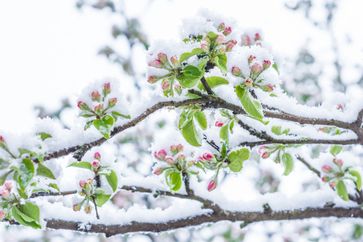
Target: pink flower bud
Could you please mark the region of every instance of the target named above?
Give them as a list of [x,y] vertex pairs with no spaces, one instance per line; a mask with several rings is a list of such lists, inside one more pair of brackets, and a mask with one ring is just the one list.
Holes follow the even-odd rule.
[[202,156],[203,160],[205,160],[209,161],[213,159],[214,157],[214,155],[208,152],[204,153]]
[[266,150],[266,146],[263,145],[259,147],[258,150],[258,154],[262,155]]
[[217,185],[217,182],[215,180],[211,180],[208,184],[207,189],[209,192],[214,191],[212,190],[216,189]]
[[206,41],[202,41],[201,44],[200,48],[204,50],[204,51],[208,51],[209,49],[209,45]]
[[103,87],[103,91],[104,95],[108,95],[111,91],[111,86],[110,82],[106,82],[108,83],[104,83]]
[[181,155],[178,155],[177,159],[178,161],[182,161],[186,159],[185,155],[183,154],[179,154]]
[[232,30],[233,29],[229,26],[225,28],[223,32],[224,35],[226,36],[230,34],[231,34]]
[[9,192],[12,190],[13,186],[12,182],[8,180],[9,181],[5,181],[4,186]]
[[323,165],[321,169],[322,169],[323,172],[328,173],[332,172],[333,170],[331,166],[327,165]]
[[178,60],[177,56],[172,56],[170,59],[170,60],[173,65],[177,65],[178,64]]
[[96,169],[100,167],[100,161],[99,160],[95,160],[91,162],[91,166]]
[[251,39],[249,35],[243,35],[242,38],[242,44],[246,46],[250,46],[251,44]]
[[81,180],[79,181],[79,185],[82,189],[87,183],[87,181],[85,180]]
[[231,71],[234,76],[240,76],[241,74],[241,69],[239,67],[235,66],[233,66]]
[[110,98],[108,102],[108,106],[110,107],[114,107],[115,106],[117,102],[117,98]]
[[0,135],[0,143],[4,143],[5,141],[4,137]]
[[343,166],[343,162],[344,163],[342,159],[338,159],[334,158],[333,161],[336,165],[340,167]]
[[99,152],[95,152],[94,155],[94,159],[100,160],[101,158],[101,154]]
[[153,174],[157,175],[161,175],[163,171],[163,168],[159,167],[158,166],[155,170],[154,168]]
[[268,92],[270,92],[274,90],[275,86],[271,84],[268,84],[264,86],[264,90]]
[[162,149],[154,153],[155,158],[157,158],[159,160],[165,160],[165,158],[167,155],[167,153],[165,149]]
[[218,26],[217,30],[220,32],[225,30],[225,24],[223,22]]
[[217,40],[216,38],[216,43],[219,44],[220,44],[224,43],[225,39],[223,35],[218,35]]
[[171,145],[170,147],[170,151],[173,153],[178,153],[177,145]]
[[226,52],[227,52],[231,51],[236,44],[237,44],[237,41],[235,40],[229,40],[226,44]]
[[255,41],[261,40],[261,36],[258,32],[256,33],[255,34],[255,39],[254,37]]
[[329,185],[332,189],[334,189],[336,185],[336,183],[334,182],[330,182]]
[[4,219],[6,215],[4,211],[2,210],[0,210],[0,220],[3,220]]
[[149,62],[148,65],[155,68],[162,68],[162,64],[160,60],[156,59],[154,60]]
[[336,107],[337,111],[338,110],[344,111],[345,105],[343,104],[338,104]]
[[165,162],[169,164],[169,165],[173,165],[175,162],[173,158],[169,156],[168,155],[165,159]]
[[327,182],[331,179],[327,176],[323,176],[322,179],[323,182]]
[[258,74],[262,72],[263,68],[260,64],[256,63],[254,63],[251,67],[251,72],[254,74]]
[[163,80],[162,83],[162,90],[165,91],[169,89],[170,88],[170,84],[168,80]]
[[168,59],[166,54],[161,52],[159,54],[158,52],[158,56],[157,54],[158,60],[162,63],[160,64],[164,64],[167,63]]
[[256,56],[252,55],[251,54],[248,58],[248,64],[251,64],[256,58]]
[[271,61],[269,60],[264,60],[263,63],[263,70],[264,70],[270,67],[271,65]]
[[270,155],[270,153],[265,151],[266,152],[263,152],[261,156],[263,159],[267,159]]
[[147,82],[149,82],[151,84],[155,83],[158,79],[156,76],[149,76]]
[[1,186],[0,189],[0,196],[6,198],[10,195],[8,194],[10,194],[8,189],[7,189],[3,186]]
[[244,80],[244,83],[246,87],[252,87],[253,85],[253,80],[250,78],[248,78]]
[[182,144],[178,144],[177,147],[178,152],[182,152],[184,148]]
[[103,104],[99,104],[95,106],[94,109],[95,112],[101,112],[103,109]]
[[100,93],[98,91],[94,91],[91,93],[91,97],[93,101],[99,101],[101,97]]
[[89,109],[88,105],[84,102],[82,101],[78,101],[77,106],[79,109],[84,110],[88,110]]
[[215,124],[216,127],[221,127],[225,124],[224,123],[220,121],[216,121]]

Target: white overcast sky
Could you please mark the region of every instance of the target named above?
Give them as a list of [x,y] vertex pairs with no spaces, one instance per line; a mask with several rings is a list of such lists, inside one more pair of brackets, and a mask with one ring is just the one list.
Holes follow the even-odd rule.
[[[29,129],[33,122],[32,105],[37,104],[44,104],[52,108],[64,97],[77,94],[87,83],[106,77],[117,78],[122,77],[119,69],[101,57],[97,56],[97,49],[111,41],[110,27],[117,19],[111,17],[110,13],[87,9],[81,12],[75,9],[75,1],[71,0],[0,0],[0,130],[19,131]],[[165,0],[157,1],[148,8],[140,8],[144,0],[129,1],[127,12],[138,17],[142,13],[142,20],[151,40],[177,37],[180,20],[184,17],[194,15],[200,7],[208,8],[224,15],[235,18],[243,25],[247,27],[256,27],[263,30],[274,50],[283,56],[296,54],[297,48],[302,45],[307,33],[314,34],[314,29],[303,19],[302,14],[297,14],[286,10],[281,1],[259,0],[214,0],[198,1],[194,0],[172,1]],[[336,29],[342,36],[345,32],[353,34],[356,40],[363,41],[360,24],[362,5],[362,1],[352,0],[344,0],[339,13],[340,17],[336,24]],[[362,55],[361,49],[359,53],[361,59]],[[319,17],[318,11],[315,16]]]

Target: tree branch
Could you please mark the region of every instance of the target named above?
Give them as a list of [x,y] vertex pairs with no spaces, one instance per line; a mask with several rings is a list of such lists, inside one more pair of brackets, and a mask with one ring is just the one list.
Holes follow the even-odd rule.
[[330,217],[345,218],[363,218],[363,211],[360,207],[348,208],[312,208],[278,211],[272,211],[271,213],[257,212],[234,212],[210,214],[209,213],[192,217],[176,220],[166,221],[162,223],[138,222],[133,222],[123,225],[88,224],[72,221],[67,221],[55,219],[46,219],[46,228],[55,229],[63,229],[83,232],[102,233],[109,237],[115,235],[136,232],[161,232],[181,228],[200,225],[208,223],[213,223],[221,221],[229,221],[233,222],[242,221],[246,223],[251,223],[263,221],[282,220],[291,220],[315,218],[326,218]]

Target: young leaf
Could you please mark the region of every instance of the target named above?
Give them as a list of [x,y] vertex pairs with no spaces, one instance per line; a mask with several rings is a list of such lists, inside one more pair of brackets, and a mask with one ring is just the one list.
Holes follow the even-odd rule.
[[[225,85],[229,83],[227,79],[217,76],[210,76],[212,77],[207,77],[205,78],[207,83],[210,88],[213,88],[221,85]],[[197,87],[201,90],[204,90],[204,87],[202,83],[200,82]]]
[[362,179],[359,171],[353,169],[349,169],[349,174],[355,178],[355,180],[356,188],[360,191],[362,187]]
[[110,134],[115,121],[115,119],[110,115],[106,115],[101,119],[97,119],[93,121],[93,124],[96,129],[103,135],[105,139],[109,139],[110,138]]
[[49,134],[45,132],[41,132],[41,133],[36,134],[39,135],[42,141],[43,141],[49,138],[51,138],[53,137]]
[[282,133],[281,126],[272,126],[271,130],[273,134],[274,133],[276,135],[281,135]]
[[215,57],[215,63],[218,68],[223,72],[227,72],[227,57],[225,53],[221,54],[220,54]]
[[192,119],[188,121],[185,126],[181,129],[182,133],[183,136],[188,143],[194,146],[201,146],[201,138],[198,133],[195,127],[193,119]]
[[40,221],[40,214],[39,207],[36,205],[30,202],[26,202],[25,204],[21,204],[13,207],[11,212],[14,219],[21,224],[27,226],[38,229],[41,228]]
[[52,171],[47,167],[41,163],[39,163],[38,166],[37,171],[37,175],[45,177],[52,179],[55,179],[55,177]]
[[349,198],[346,186],[344,182],[345,181],[339,180],[336,185],[337,194],[345,201],[348,201],[349,199]]
[[14,177],[20,186],[20,187],[24,189],[29,183],[32,179],[34,175],[35,171],[34,165],[32,161],[28,158],[24,158],[20,164],[19,169],[14,173]]
[[92,171],[92,167],[90,163],[88,162],[82,161],[78,161],[80,162],[75,162],[71,163],[68,167],[75,167],[87,169]]
[[251,96],[248,90],[240,86],[236,86],[235,91],[238,97],[239,98],[243,108],[249,116],[264,123],[263,120],[264,115],[263,114],[261,104]]
[[331,145],[330,152],[333,156],[339,155],[338,154],[342,151],[343,147],[339,145],[333,145],[332,147]]
[[100,193],[101,194],[96,194],[95,202],[98,207],[101,207],[103,205],[110,199],[111,195],[112,194],[108,194]]
[[226,142],[228,142],[229,138],[229,125],[227,124],[223,126],[222,126],[220,130],[220,139]]
[[229,166],[230,170],[234,172],[238,172],[242,169],[244,161],[249,159],[250,155],[250,152],[248,148],[240,148],[242,149],[235,150],[229,153],[228,158],[228,159],[230,162],[228,166]]
[[112,171],[107,175],[106,174],[106,178],[114,193],[117,189],[118,185],[118,178],[116,172],[114,170],[110,170]]
[[199,68],[192,65],[188,65],[182,70],[181,74],[176,77],[182,87],[186,88],[190,88],[196,85],[196,84],[200,79],[201,78],[203,73],[202,72]]
[[2,175],[0,177],[0,186],[2,186],[6,180],[6,179],[10,173],[13,171],[11,170],[7,172],[6,172]]
[[292,154],[286,153],[285,152],[282,156],[282,162],[284,166],[285,170],[284,171],[284,175],[286,175],[286,176],[290,174],[293,169],[294,165],[293,159],[291,155]]
[[179,171],[169,171],[171,172],[166,172],[166,182],[169,187],[172,191],[177,191],[181,188],[182,184],[182,177]]
[[180,55],[179,60],[180,63],[184,62],[186,60],[195,55],[198,55],[204,52],[204,50],[200,48],[196,48],[194,49],[190,52],[186,52]]
[[194,113],[194,117],[195,117],[198,123],[203,130],[207,129],[207,119],[203,111],[198,111]]

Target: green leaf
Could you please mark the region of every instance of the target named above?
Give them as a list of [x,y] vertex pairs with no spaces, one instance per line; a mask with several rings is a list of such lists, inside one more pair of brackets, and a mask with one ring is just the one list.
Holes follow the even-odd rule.
[[272,66],[277,72],[279,75],[279,69],[277,64],[275,62]]
[[286,176],[290,174],[293,169],[294,166],[294,162],[292,157],[291,154],[287,153],[284,153],[282,156],[282,162],[284,166],[285,170],[284,171],[284,175],[286,175]]
[[68,167],[75,167],[87,169],[92,171],[92,166],[89,162],[81,161],[79,162],[75,162],[71,163]]
[[40,214],[39,207],[36,205],[30,202],[26,202],[25,204],[21,204],[13,207],[11,212],[14,219],[18,222],[23,225],[32,227],[33,228],[37,228],[37,229],[41,228],[40,221]]
[[109,139],[110,138],[110,134],[114,124],[115,120],[111,115],[106,115],[101,119],[97,119],[93,121],[93,124],[96,129],[103,135],[105,139]]
[[238,172],[242,169],[244,161],[249,159],[250,155],[250,152],[248,148],[240,148],[242,149],[235,150],[229,153],[228,158],[228,159],[230,162],[228,166],[229,166],[230,170],[234,172]]
[[281,126],[272,126],[271,131],[276,135],[281,135],[282,133],[282,131]]
[[12,171],[12,170],[9,171],[0,176],[0,186],[3,185],[6,180],[6,179],[8,176]]
[[100,193],[101,194],[96,194],[95,202],[98,207],[101,207],[103,205],[110,199],[111,195],[112,194],[108,194]]
[[41,163],[39,163],[38,166],[37,171],[37,175],[45,177],[52,179],[56,179],[52,171],[47,167]]
[[181,63],[193,56],[196,55],[202,54],[204,51],[204,50],[200,48],[196,48],[194,49],[190,52],[186,52],[180,55],[179,60],[180,64]]
[[330,152],[333,156],[339,155],[338,154],[342,151],[343,147],[339,145],[333,145],[332,147],[331,145]]
[[356,188],[360,191],[362,187],[362,179],[359,171],[353,169],[349,169],[349,174],[355,178],[355,180]]
[[188,121],[185,126],[181,129],[182,133],[183,136],[188,143],[194,146],[201,146],[201,138],[198,133],[195,127],[193,119],[192,119]]
[[132,117],[130,115],[126,115],[121,113],[117,111],[113,111],[111,112],[114,117],[121,117],[126,119],[130,119]]
[[227,57],[225,53],[221,54],[220,54],[215,57],[215,63],[218,68],[223,72],[227,72]]
[[177,77],[176,77],[182,87],[187,88],[191,88],[196,85],[196,84],[200,79],[201,78],[203,73],[199,68],[192,65],[187,65]]
[[194,117],[195,117],[198,123],[203,130],[207,129],[207,119],[203,111],[198,111],[194,113]]
[[60,190],[57,184],[53,183],[49,183],[51,184],[48,184],[48,186],[58,191],[60,191]]
[[34,175],[35,171],[34,165],[32,161],[28,158],[24,158],[20,164],[19,169],[14,173],[15,179],[18,183],[20,186],[20,187],[24,189],[29,183],[32,179]]
[[118,185],[118,178],[116,172],[114,170],[110,170],[112,171],[107,175],[106,174],[106,178],[114,193],[117,189]]
[[240,86],[236,86],[235,91],[238,97],[239,98],[243,108],[249,116],[264,123],[265,123],[263,120],[264,116],[263,114],[261,105],[258,100],[254,99],[250,94],[248,90]]
[[228,142],[229,138],[229,125],[227,124],[221,127],[219,135],[220,135],[220,139],[224,141]]
[[344,201],[348,201],[349,199],[349,198],[346,186],[344,182],[345,181],[339,180],[336,185],[336,189],[337,193]]
[[39,135],[42,141],[43,141],[49,138],[52,138],[52,134],[51,136],[50,134],[45,132],[41,132],[41,133],[36,134]]
[[166,182],[169,187],[172,191],[177,191],[181,188],[182,184],[182,177],[180,172],[178,171],[172,170],[168,170],[165,174],[166,178]]
[[[210,88],[213,88],[221,85],[225,85],[229,83],[227,79],[217,76],[210,76],[212,77],[207,77],[205,78],[207,83]],[[204,87],[202,83],[200,82],[199,81],[198,88],[198,89],[203,90],[204,90]]]

